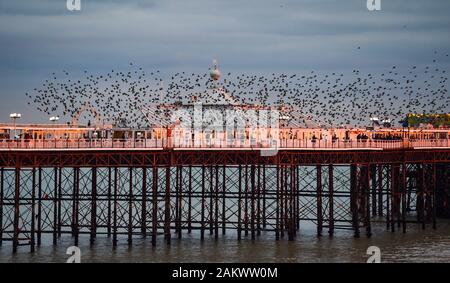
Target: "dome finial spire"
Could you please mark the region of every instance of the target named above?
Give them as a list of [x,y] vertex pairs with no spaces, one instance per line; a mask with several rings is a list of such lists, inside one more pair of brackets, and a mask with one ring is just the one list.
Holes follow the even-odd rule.
[[219,69],[218,62],[215,58],[213,61],[213,66],[211,71],[210,74],[211,79],[215,81],[219,80],[221,74]]

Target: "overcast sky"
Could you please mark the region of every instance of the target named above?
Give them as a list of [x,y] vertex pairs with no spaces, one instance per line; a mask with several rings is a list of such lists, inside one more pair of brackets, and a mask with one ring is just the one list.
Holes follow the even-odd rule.
[[[47,117],[26,105],[25,92],[30,92],[53,73],[66,70],[75,75],[87,70],[92,73],[103,72],[116,68],[126,67],[129,62],[134,62],[148,71],[160,70],[165,74],[181,71],[194,72],[204,72],[211,64],[212,58],[217,58],[223,72],[268,73],[277,72],[300,73],[313,70],[321,72],[336,71],[350,71],[354,68],[376,72],[394,65],[407,66],[428,64],[432,59],[434,50],[444,55],[450,52],[450,0],[382,0],[382,10],[373,12],[367,11],[366,0],[130,0],[81,0],[81,11],[71,12],[66,9],[66,0],[0,0],[0,121],[7,121],[10,112],[17,111],[23,114],[23,121],[47,121]],[[446,71],[450,67],[449,57],[444,57],[439,62]]]

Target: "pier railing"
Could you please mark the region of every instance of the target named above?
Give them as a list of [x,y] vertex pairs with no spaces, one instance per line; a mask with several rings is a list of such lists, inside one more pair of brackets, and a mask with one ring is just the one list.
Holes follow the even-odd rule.
[[170,139],[79,139],[73,140],[67,139],[45,140],[25,139],[15,140],[0,140],[0,148],[5,149],[109,149],[158,149],[156,148],[175,149],[245,149],[318,149],[394,149],[407,148],[430,147],[450,147],[449,139],[438,139],[416,140],[374,140],[370,139],[364,140],[312,140],[282,139],[277,141],[267,142],[259,142],[252,140],[227,140],[219,139],[185,140],[168,138]]

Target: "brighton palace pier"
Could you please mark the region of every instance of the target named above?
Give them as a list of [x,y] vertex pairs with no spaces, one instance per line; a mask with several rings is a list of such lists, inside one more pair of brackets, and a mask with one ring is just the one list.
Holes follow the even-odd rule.
[[[108,237],[114,246],[123,243],[131,245],[136,237],[147,237],[152,244],[170,244],[171,239],[180,238],[187,233],[197,233],[199,241],[231,233],[239,240],[243,238],[257,240],[261,234],[274,233],[276,240],[295,240],[304,222],[313,223],[319,237],[325,234],[333,236],[343,229],[352,230],[355,237],[372,236],[371,224],[382,221],[390,231],[407,232],[408,225],[418,225],[426,229],[439,229],[438,219],[450,217],[450,157],[449,128],[421,123],[398,128],[388,123],[374,124],[365,128],[337,127],[307,127],[298,125],[288,111],[280,110],[274,127],[254,126],[244,123],[239,130],[218,127],[205,129],[203,122],[193,130],[185,117],[198,101],[188,105],[162,105],[146,109],[149,127],[136,129],[103,124],[97,119],[89,126],[77,123],[27,124],[14,123],[0,124],[0,245],[11,245],[13,253],[25,245],[32,251],[47,240],[56,245],[60,237],[71,237],[76,246],[80,239],[88,238],[93,245],[97,237]],[[203,103],[202,108],[239,109],[244,112],[269,108],[229,103],[225,96],[225,102],[216,106]],[[182,119],[167,121],[157,118],[157,111],[186,108]]]

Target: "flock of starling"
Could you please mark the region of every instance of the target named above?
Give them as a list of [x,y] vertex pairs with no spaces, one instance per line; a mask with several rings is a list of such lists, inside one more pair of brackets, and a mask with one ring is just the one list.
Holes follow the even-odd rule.
[[[66,71],[62,71],[62,77],[53,73],[51,78],[45,81],[40,88],[35,88],[32,94],[26,93],[30,104],[35,105],[38,110],[48,115],[56,115],[70,119],[76,116],[85,115],[85,120],[90,120],[94,110],[107,123],[129,127],[139,128],[149,126],[144,111],[148,105],[162,105],[192,102],[192,97],[200,97],[212,89],[218,89],[232,97],[237,103],[263,106],[284,105],[291,107],[292,116],[299,120],[297,124],[306,127],[311,125],[356,127],[368,125],[370,117],[376,117],[398,123],[409,113],[450,113],[450,99],[447,89],[448,78],[446,70],[439,68],[437,61],[438,55],[435,51],[433,63],[426,66],[411,66],[407,68],[394,66],[380,74],[364,73],[356,69],[347,74],[335,72],[329,73],[320,73],[312,71],[305,74],[281,74],[257,75],[241,74],[235,75],[230,73],[222,74],[222,78],[217,81],[212,80],[208,72],[201,74],[181,72],[175,74],[164,80],[159,71],[147,72],[131,63],[125,71],[112,70],[105,74],[94,75],[84,71],[85,79],[75,79]],[[90,107],[84,113],[79,112],[88,103]]]

